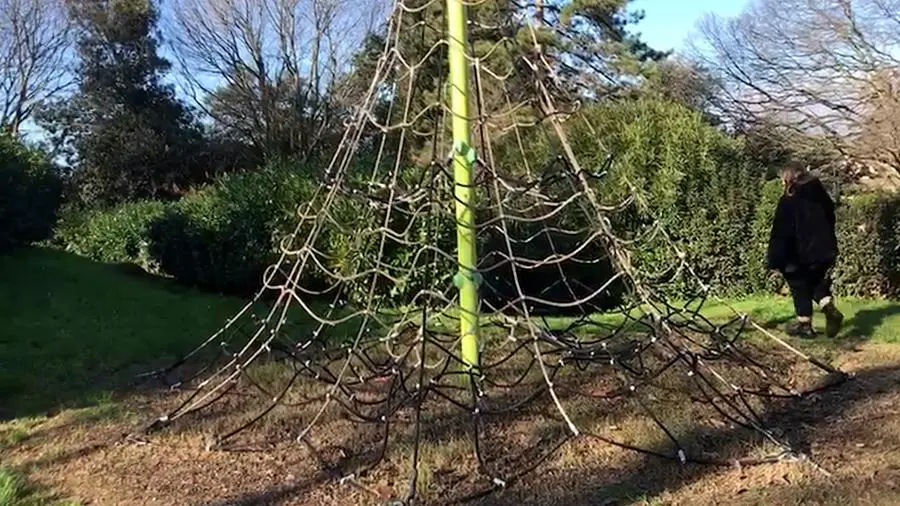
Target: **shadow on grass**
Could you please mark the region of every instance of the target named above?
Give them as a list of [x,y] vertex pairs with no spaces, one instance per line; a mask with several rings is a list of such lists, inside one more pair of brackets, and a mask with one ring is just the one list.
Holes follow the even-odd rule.
[[71,254],[47,249],[31,248],[0,256],[0,322],[0,421],[21,417],[52,415],[60,409],[93,406],[106,399],[109,391],[127,392],[134,387],[134,376],[152,365],[164,363],[183,353],[220,326],[240,305],[242,301],[181,288],[173,289],[171,280],[125,272],[121,266],[100,264]]
[[860,342],[869,340],[886,321],[896,316],[900,315],[900,305],[891,304],[887,306],[874,309],[865,309],[856,313],[850,321],[846,323],[846,329],[844,334],[848,340]]
[[[814,317],[815,323],[821,332],[818,339],[808,342],[814,345],[826,345],[836,350],[854,350],[862,343],[872,341],[887,343],[900,341],[900,336],[892,334],[890,330],[900,319],[900,305],[894,301],[861,301],[857,299],[850,299],[838,304],[847,316],[839,336],[833,340],[824,337],[825,318],[819,311]],[[762,326],[770,330],[780,329],[795,318],[792,307],[789,300],[779,300],[774,304],[769,301],[761,300],[758,308],[750,309],[749,314]]]

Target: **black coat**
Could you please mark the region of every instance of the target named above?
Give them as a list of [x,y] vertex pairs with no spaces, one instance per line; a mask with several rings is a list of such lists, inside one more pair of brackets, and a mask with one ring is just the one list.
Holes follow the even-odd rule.
[[784,272],[787,265],[793,265],[802,269],[808,269],[816,267],[828,267],[834,264],[838,254],[837,241],[835,231],[835,205],[819,179],[811,177],[794,185],[793,195],[783,195],[778,204],[773,221],[768,248],[768,268]]

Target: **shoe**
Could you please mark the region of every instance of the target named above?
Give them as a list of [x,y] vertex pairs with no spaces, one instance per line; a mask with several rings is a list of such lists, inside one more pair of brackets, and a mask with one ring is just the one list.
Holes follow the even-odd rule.
[[795,321],[788,324],[785,329],[786,334],[790,336],[808,339],[815,338],[816,334],[812,326],[811,322],[805,322]]
[[832,338],[836,337],[840,331],[844,320],[844,316],[836,307],[833,303],[829,303],[823,307],[822,310],[826,318],[826,333],[827,337]]

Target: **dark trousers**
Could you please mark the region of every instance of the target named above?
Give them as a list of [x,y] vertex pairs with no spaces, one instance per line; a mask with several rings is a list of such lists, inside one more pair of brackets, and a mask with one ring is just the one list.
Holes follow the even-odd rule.
[[800,268],[792,272],[784,273],[792,295],[796,315],[800,317],[811,317],[813,313],[813,301],[817,302],[832,295],[831,288],[831,280],[829,274],[830,266],[824,267]]

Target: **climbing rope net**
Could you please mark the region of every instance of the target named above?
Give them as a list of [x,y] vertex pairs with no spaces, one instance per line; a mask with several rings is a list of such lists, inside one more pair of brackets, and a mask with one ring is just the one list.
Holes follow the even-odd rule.
[[[160,374],[183,398],[152,427],[174,425],[198,412],[240,405],[253,409],[245,418],[210,437],[209,447],[222,449],[255,442],[253,428],[266,419],[296,414],[282,432],[317,454],[318,428],[339,422],[345,456],[325,465],[344,481],[358,481],[382,462],[394,446],[405,448],[410,464],[406,497],[413,500],[420,490],[425,445],[460,436],[471,442],[471,467],[457,462],[446,481],[461,502],[507,486],[542,464],[567,442],[582,437],[681,462],[728,463],[697,442],[685,439],[689,423],[744,428],[771,444],[772,455],[743,462],[768,462],[799,455],[765,421],[772,403],[805,395],[842,373],[805,354],[719,301],[717,318],[704,316],[715,296],[691,267],[690,258],[653,215],[640,188],[630,187],[625,197],[611,202],[604,189],[616,167],[614,152],[600,159],[581,157],[567,137],[574,127],[592,132],[575,84],[559,75],[560,63],[542,49],[534,22],[511,14],[490,27],[474,19],[468,27],[502,35],[472,46],[447,35],[443,15],[433,16],[438,1],[396,1],[367,93],[353,114],[318,190],[298,211],[297,228],[281,242],[279,259],[265,272],[263,289],[217,332]],[[659,434],[650,448],[619,439],[596,422],[616,413],[646,420],[645,429]],[[667,243],[670,263],[664,274],[646,272],[634,255],[653,241]],[[461,80],[443,70],[455,51],[468,75]],[[676,279],[693,294],[673,303],[665,287]],[[636,213],[645,218],[625,234],[618,224]],[[472,128],[471,145],[460,142],[458,127]],[[529,146],[537,141],[548,146],[541,160]],[[474,110],[461,112],[455,92]],[[502,22],[519,27],[504,31]]]

